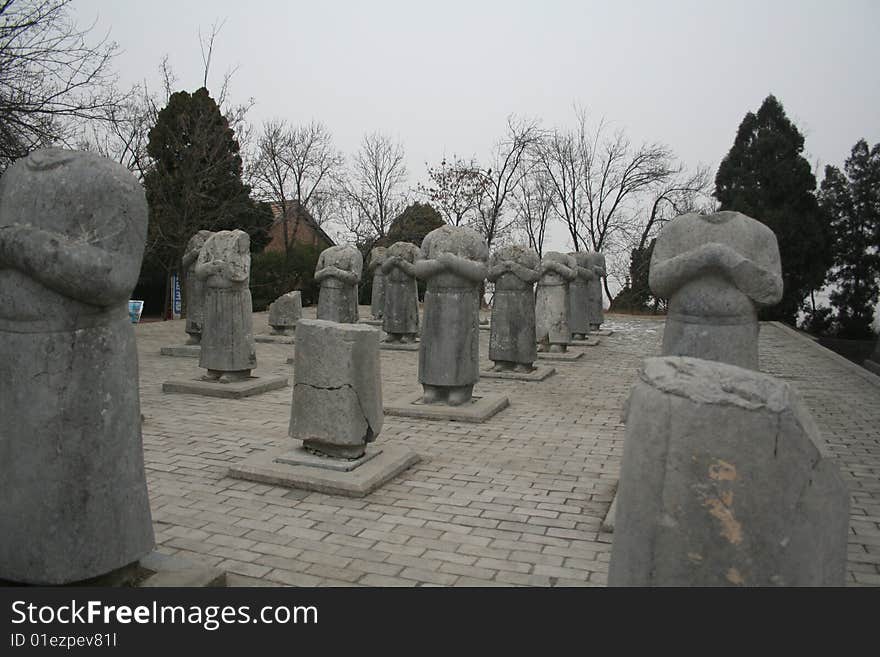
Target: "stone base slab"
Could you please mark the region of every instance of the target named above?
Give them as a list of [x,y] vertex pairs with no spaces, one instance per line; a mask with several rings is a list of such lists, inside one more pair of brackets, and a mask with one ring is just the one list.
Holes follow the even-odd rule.
[[479,326],[480,330],[491,330],[491,324],[480,324]]
[[142,588],[161,587],[223,587],[227,585],[225,572],[214,567],[188,560],[180,557],[153,552],[140,560],[139,564],[141,568],[150,573],[137,586]]
[[595,337],[594,338],[592,334],[584,340],[572,340],[569,346],[584,347],[591,347],[598,346],[600,343],[599,337]]
[[528,373],[505,371],[497,372],[490,369],[481,370],[480,375],[481,378],[487,378],[504,379],[526,381],[543,381],[552,375],[556,372],[555,368],[546,366],[537,366],[532,372]]
[[367,324],[373,326],[377,326],[381,327],[383,324],[383,319],[365,319],[363,320],[359,320],[359,323]]
[[256,395],[288,386],[288,378],[284,376],[271,376],[259,377],[253,376],[243,381],[224,383],[196,380],[174,380],[164,382],[162,387],[163,393],[170,393],[191,394],[229,399],[239,399]]
[[574,361],[580,359],[583,355],[584,352],[580,351],[573,351],[569,350],[565,352],[538,352],[538,358],[543,360],[562,361]]
[[616,491],[607,512],[601,524],[602,531],[610,533],[614,533],[618,496]]
[[332,458],[318,455],[300,446],[276,456],[275,461],[280,464],[310,466],[342,472],[350,472],[383,452],[381,448],[368,447],[364,455],[356,459]]
[[457,406],[451,406],[444,404],[425,404],[421,401],[423,396],[423,392],[416,392],[397,399],[384,405],[384,413],[388,415],[436,420],[446,420],[477,423],[483,423],[508,406],[509,402],[508,397],[501,395],[474,395],[470,403]]
[[254,336],[255,342],[262,343],[287,344],[294,344],[295,340],[294,336],[290,335],[259,334]]
[[612,335],[614,331],[610,329],[599,329],[601,330],[590,331],[590,335],[608,337]]
[[200,358],[200,345],[196,344],[197,345],[174,345],[162,347],[160,351],[161,355],[176,357],[185,357]]
[[229,477],[262,483],[349,497],[364,497],[380,487],[421,460],[417,454],[405,448],[394,446],[384,446],[380,449],[368,446],[367,452],[378,452],[359,466],[347,472],[309,465],[296,465],[281,463],[277,459],[291,453],[291,448],[287,447],[254,455],[229,469]]
[[380,341],[379,345],[381,350],[408,351],[419,351],[419,342],[411,343],[389,343]]

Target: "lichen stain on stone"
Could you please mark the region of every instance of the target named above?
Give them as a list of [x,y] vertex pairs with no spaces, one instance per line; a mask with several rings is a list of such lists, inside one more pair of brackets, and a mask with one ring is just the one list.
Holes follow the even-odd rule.
[[[731,543],[736,545],[742,542],[742,528],[740,523],[736,519],[731,508],[721,499],[717,498],[708,497],[703,501],[703,505],[709,509],[709,513],[721,523],[721,535]],[[732,493],[730,499],[732,503]]]
[[736,466],[720,459],[716,459],[714,463],[709,466],[709,477],[716,481],[734,481],[737,477]]
[[745,585],[745,580],[736,568],[730,567],[726,574],[726,579],[730,582],[736,585]]

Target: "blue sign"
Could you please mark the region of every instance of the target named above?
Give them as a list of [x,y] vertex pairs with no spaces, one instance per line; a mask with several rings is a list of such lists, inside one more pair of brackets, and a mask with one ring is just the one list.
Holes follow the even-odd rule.
[[172,273],[172,293],[173,297],[172,306],[172,312],[175,319],[180,317],[182,312],[182,302],[180,280],[178,273]]
[[144,302],[143,300],[129,300],[129,313],[131,322],[135,324],[139,322],[143,308]]

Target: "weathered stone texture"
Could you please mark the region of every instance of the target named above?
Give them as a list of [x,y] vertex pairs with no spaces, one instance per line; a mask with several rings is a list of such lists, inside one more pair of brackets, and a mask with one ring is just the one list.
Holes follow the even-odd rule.
[[144,472],[136,345],[127,305],[139,273],[147,229],[147,207],[142,187],[125,168],[95,154],[43,148],[14,163],[0,180],[0,500],[0,579],[35,584],[63,584],[100,576],[133,562],[153,550],[154,538]]
[[315,280],[320,286],[319,298],[316,318],[341,323],[354,323],[358,321],[358,309],[357,305],[358,287],[362,275],[363,261],[361,253],[354,246],[335,246],[322,251],[316,267]]
[[289,435],[302,441],[305,447],[325,455],[344,458],[357,458],[363,455],[367,443],[372,442],[381,431],[383,419],[379,348],[379,330],[366,325],[342,324],[321,320],[301,320],[297,329],[297,345],[294,364],[294,383]]
[[386,276],[382,267],[386,257],[386,247],[373,247],[370,253],[369,269],[372,273],[371,308],[371,317],[375,320],[382,319],[384,313]]
[[500,249],[491,255],[487,279],[495,283],[489,346],[489,357],[498,369],[510,369],[519,365],[529,370],[537,357],[534,286],[540,275],[540,260],[533,250],[525,246],[511,245]]
[[569,299],[569,283],[575,279],[576,262],[571,256],[556,252],[549,252],[544,254],[540,269],[541,275],[537,285],[535,314],[536,320],[536,338],[546,349],[548,345],[554,345],[563,350],[571,341],[571,331],[569,323],[570,304]]
[[850,494],[832,461],[826,456],[824,444],[809,412],[789,385],[768,375],[731,365],[686,357],[647,358],[628,401],[626,415],[627,432],[621,469],[609,584],[640,586],[812,586],[844,584]]
[[185,330],[189,337],[188,344],[196,344],[200,343],[204,314],[204,300],[205,290],[204,281],[195,276],[195,267],[201,250],[207,240],[213,233],[206,230],[201,230],[191,237],[187,245],[182,261],[182,267],[185,277],[186,326]]
[[302,318],[302,303],[300,291],[293,291],[281,296],[268,307],[268,323],[273,330],[273,334],[286,335],[293,335],[298,321]]
[[209,376],[219,377],[226,372],[238,372],[243,376],[257,365],[256,353],[252,323],[252,301],[249,286],[250,264],[250,239],[246,232],[239,230],[215,232],[206,242],[200,252],[195,271],[196,275],[205,282],[205,306],[200,358],[200,367],[209,370]]
[[417,280],[415,276],[415,263],[422,258],[419,248],[410,242],[396,242],[387,249],[381,269],[385,280],[383,328],[392,340],[404,337],[414,338],[419,332],[418,293]]
[[758,221],[736,212],[721,212],[710,215],[689,214],[678,217],[664,227],[655,244],[650,267],[649,282],[653,293],[669,300],[662,354],[689,356],[724,362],[758,370],[758,307],[776,304],[782,297],[782,281],[780,259],[776,237],[771,229]]

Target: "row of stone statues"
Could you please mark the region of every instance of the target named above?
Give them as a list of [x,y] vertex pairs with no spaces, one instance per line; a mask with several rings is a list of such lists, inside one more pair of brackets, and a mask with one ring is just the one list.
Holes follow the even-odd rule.
[[[596,253],[547,253],[542,261],[532,249],[517,245],[502,247],[489,256],[484,240],[471,228],[443,226],[425,236],[421,249],[405,241],[373,249],[369,266],[373,273],[372,315],[381,319],[387,343],[415,342],[420,331],[418,310],[417,279],[427,281],[419,376],[424,389],[424,402],[457,405],[468,401],[479,375],[478,344],[480,289],[486,279],[495,284],[489,352],[495,371],[532,372],[538,351],[563,352],[573,339],[582,339],[602,324],[601,277],[605,275],[604,255]],[[362,270],[360,252],[349,246],[327,248],[319,259],[315,277],[321,284],[317,319],[351,323],[358,319],[352,311]]]

